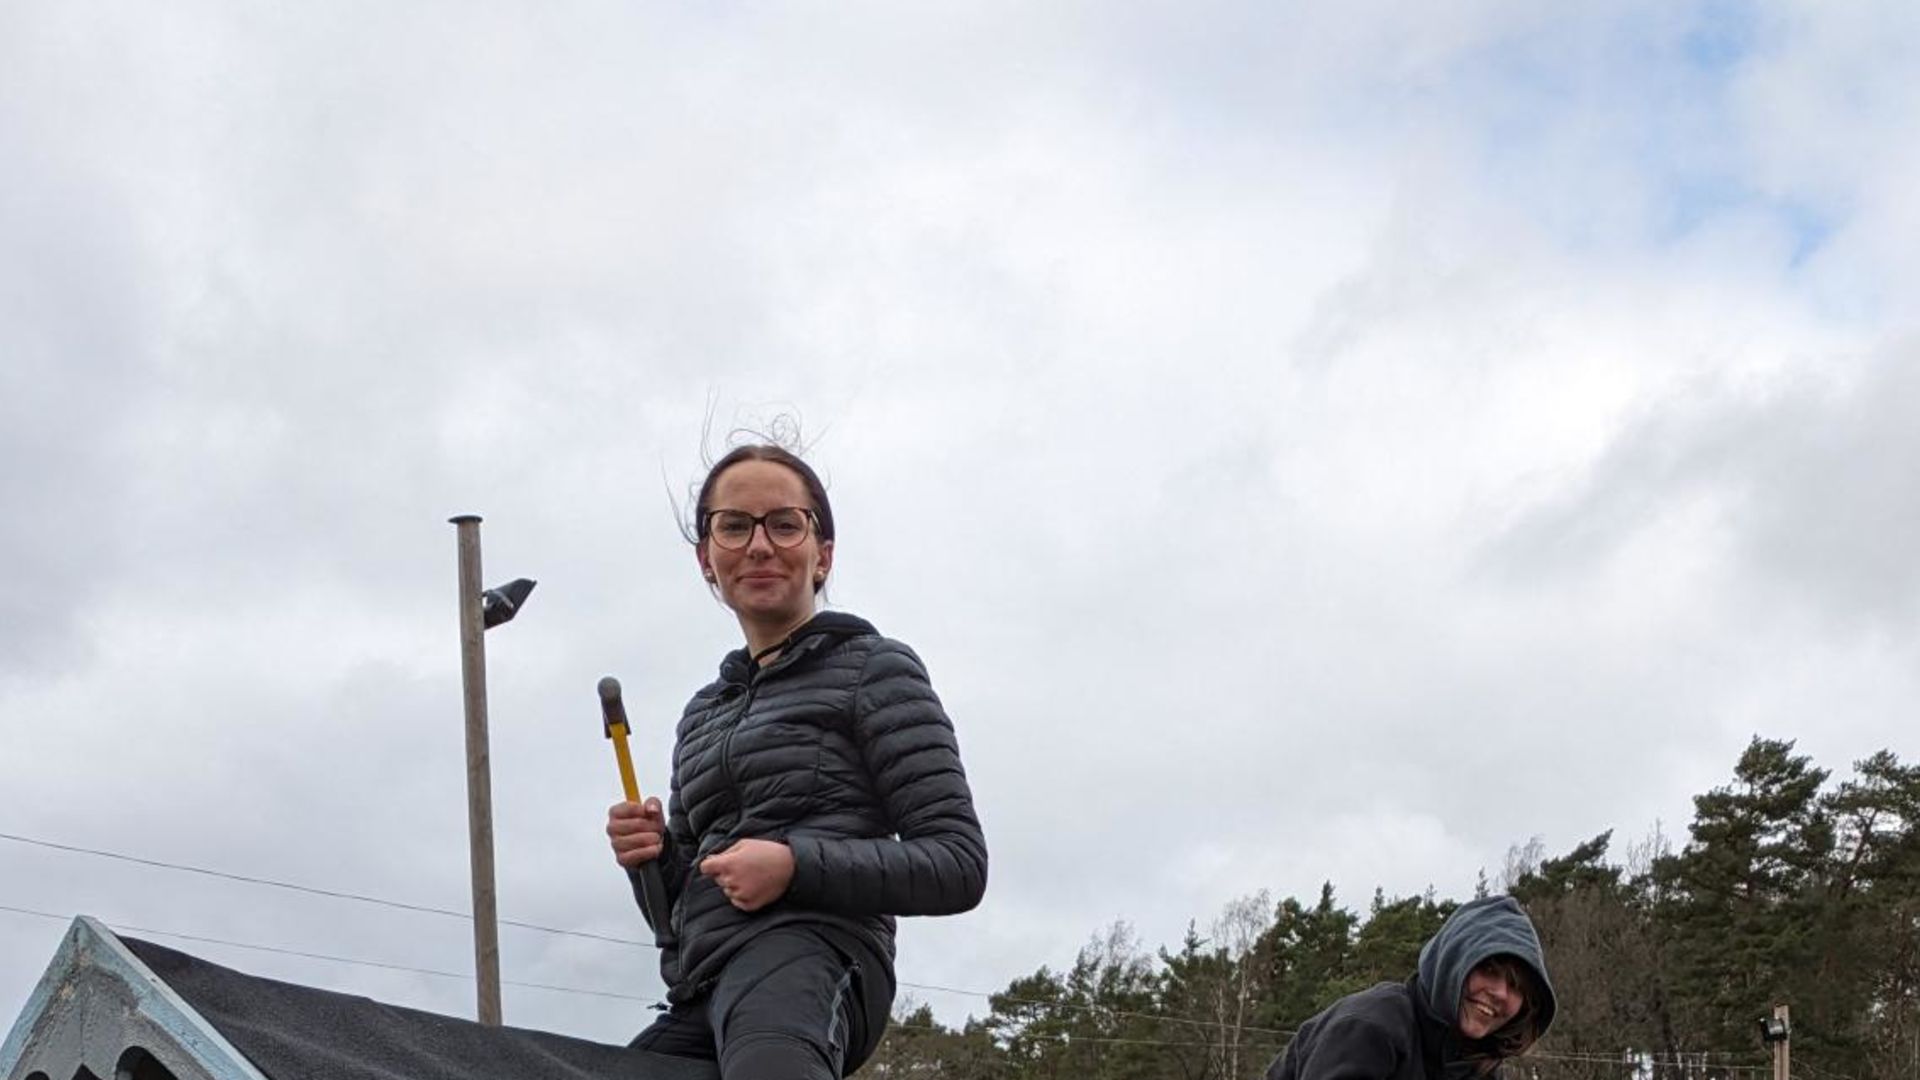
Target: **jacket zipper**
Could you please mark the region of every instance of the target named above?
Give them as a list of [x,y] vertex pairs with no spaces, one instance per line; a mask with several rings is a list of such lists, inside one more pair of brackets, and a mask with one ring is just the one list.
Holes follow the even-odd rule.
[[[787,647],[773,664],[763,667],[755,666],[753,671],[749,673],[743,698],[736,715],[726,731],[721,748],[721,765],[723,776],[732,795],[741,822],[747,817],[747,808],[732,767],[731,746],[735,735],[746,720],[763,677],[791,663],[801,652],[794,647],[798,644],[790,639],[784,643]],[[736,840],[740,838],[736,835],[730,839]],[[738,821],[734,832],[738,832]]]
[[[757,687],[757,679],[750,677],[736,714],[728,727],[721,746],[721,765],[722,773],[732,797],[739,819],[744,819],[747,811],[732,767],[731,745],[735,735],[746,719],[754,700]],[[738,832],[738,819],[734,831]]]

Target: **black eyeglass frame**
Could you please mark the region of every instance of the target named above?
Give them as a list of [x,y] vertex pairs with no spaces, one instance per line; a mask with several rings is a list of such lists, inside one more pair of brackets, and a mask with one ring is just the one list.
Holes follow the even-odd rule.
[[[788,550],[800,546],[808,536],[817,535],[820,527],[818,515],[813,509],[801,506],[785,506],[774,508],[761,515],[751,515],[744,511],[724,508],[706,511],[700,534],[702,539],[708,539],[724,550],[739,551],[751,547],[754,530],[764,531],[770,544],[777,549]],[[736,547],[722,542],[714,533],[712,524],[715,517],[724,514],[746,518],[750,523],[743,542]],[[783,544],[774,535],[767,523],[771,517],[790,512],[799,512],[809,527],[791,543]]]

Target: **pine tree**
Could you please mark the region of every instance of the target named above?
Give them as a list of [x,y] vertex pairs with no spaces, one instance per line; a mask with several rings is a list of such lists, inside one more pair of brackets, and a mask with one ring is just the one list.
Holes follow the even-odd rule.
[[1661,920],[1673,969],[1669,986],[1686,1027],[1713,1046],[1751,1045],[1753,1024],[1774,1002],[1790,1000],[1796,981],[1812,959],[1823,873],[1833,848],[1833,827],[1817,795],[1828,774],[1792,752],[1793,743],[1754,738],[1735,768],[1735,783],[1697,797],[1688,846],[1655,867],[1665,897]]
[[1277,906],[1274,920],[1259,951],[1265,972],[1266,995],[1257,1022],[1262,1027],[1291,1030],[1340,997],[1364,987],[1354,972],[1354,941],[1359,921],[1354,914],[1336,905],[1331,882],[1323,884],[1317,903],[1309,909],[1290,897]]
[[1855,775],[1827,799],[1826,808],[1836,824],[1837,846],[1816,930],[1817,960],[1813,973],[1822,992],[1796,1004],[1796,1026],[1834,1072],[1920,1075],[1920,932],[1920,767],[1902,766],[1892,753],[1884,750],[1856,764]]
[[1358,985],[1365,986],[1384,981],[1403,982],[1415,973],[1421,948],[1439,929],[1458,904],[1452,901],[1436,901],[1432,890],[1420,896],[1387,900],[1381,890],[1376,889],[1367,920],[1356,935],[1353,954],[1352,974]]

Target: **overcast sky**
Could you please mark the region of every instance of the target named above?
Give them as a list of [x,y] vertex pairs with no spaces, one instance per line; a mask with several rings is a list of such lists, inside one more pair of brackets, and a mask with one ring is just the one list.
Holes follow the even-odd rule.
[[[488,634],[501,912],[508,918],[608,936],[644,933],[601,830],[619,786],[592,689],[609,672],[625,682],[644,788],[664,788],[672,720],[740,633],[703,587],[674,508],[731,428],[796,419],[833,496],[841,532],[830,599],[919,650],[956,724],[993,855],[987,901],[968,916],[903,924],[899,976],[908,983],[996,991],[1124,918],[1154,947],[1247,893],[1463,896],[1531,836],[1556,854],[1603,830],[1684,837],[1691,797],[1723,782],[1752,735],[1787,738],[1837,772],[1879,748],[1920,758],[1920,74],[1920,10],[1908,0],[1848,4],[1674,0],[1315,4],[6,4],[0,19],[0,832],[432,906],[464,908],[468,886],[453,514],[482,513],[487,580],[540,579],[523,617]],[[0,841],[0,906],[427,969],[470,971],[467,924]],[[507,928],[505,977],[647,998],[661,992],[651,949]],[[473,1009],[465,981],[148,937],[248,971],[459,1014]],[[644,1002],[508,987],[508,1022],[618,1042],[649,1021]],[[0,910],[0,1028],[12,1020],[60,941],[61,921]],[[986,1010],[983,998],[907,988],[951,1022]]]

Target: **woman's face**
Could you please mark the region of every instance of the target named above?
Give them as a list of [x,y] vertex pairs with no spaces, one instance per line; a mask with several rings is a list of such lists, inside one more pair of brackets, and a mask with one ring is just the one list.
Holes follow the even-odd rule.
[[1512,981],[1504,964],[1497,961],[1487,961],[1476,966],[1465,981],[1462,992],[1458,1026],[1462,1035],[1473,1040],[1484,1038],[1504,1026],[1520,1013],[1525,1004],[1523,993]]
[[[804,538],[791,548],[775,546],[765,524],[754,526],[746,546],[738,550],[726,550],[709,534],[696,548],[700,564],[726,605],[744,622],[783,632],[811,619],[815,608],[815,586],[824,580],[831,567],[833,542],[821,542],[810,520]],[[747,459],[730,466],[716,479],[706,511],[739,511],[757,518],[784,507],[815,508],[800,475],[782,464]]]

